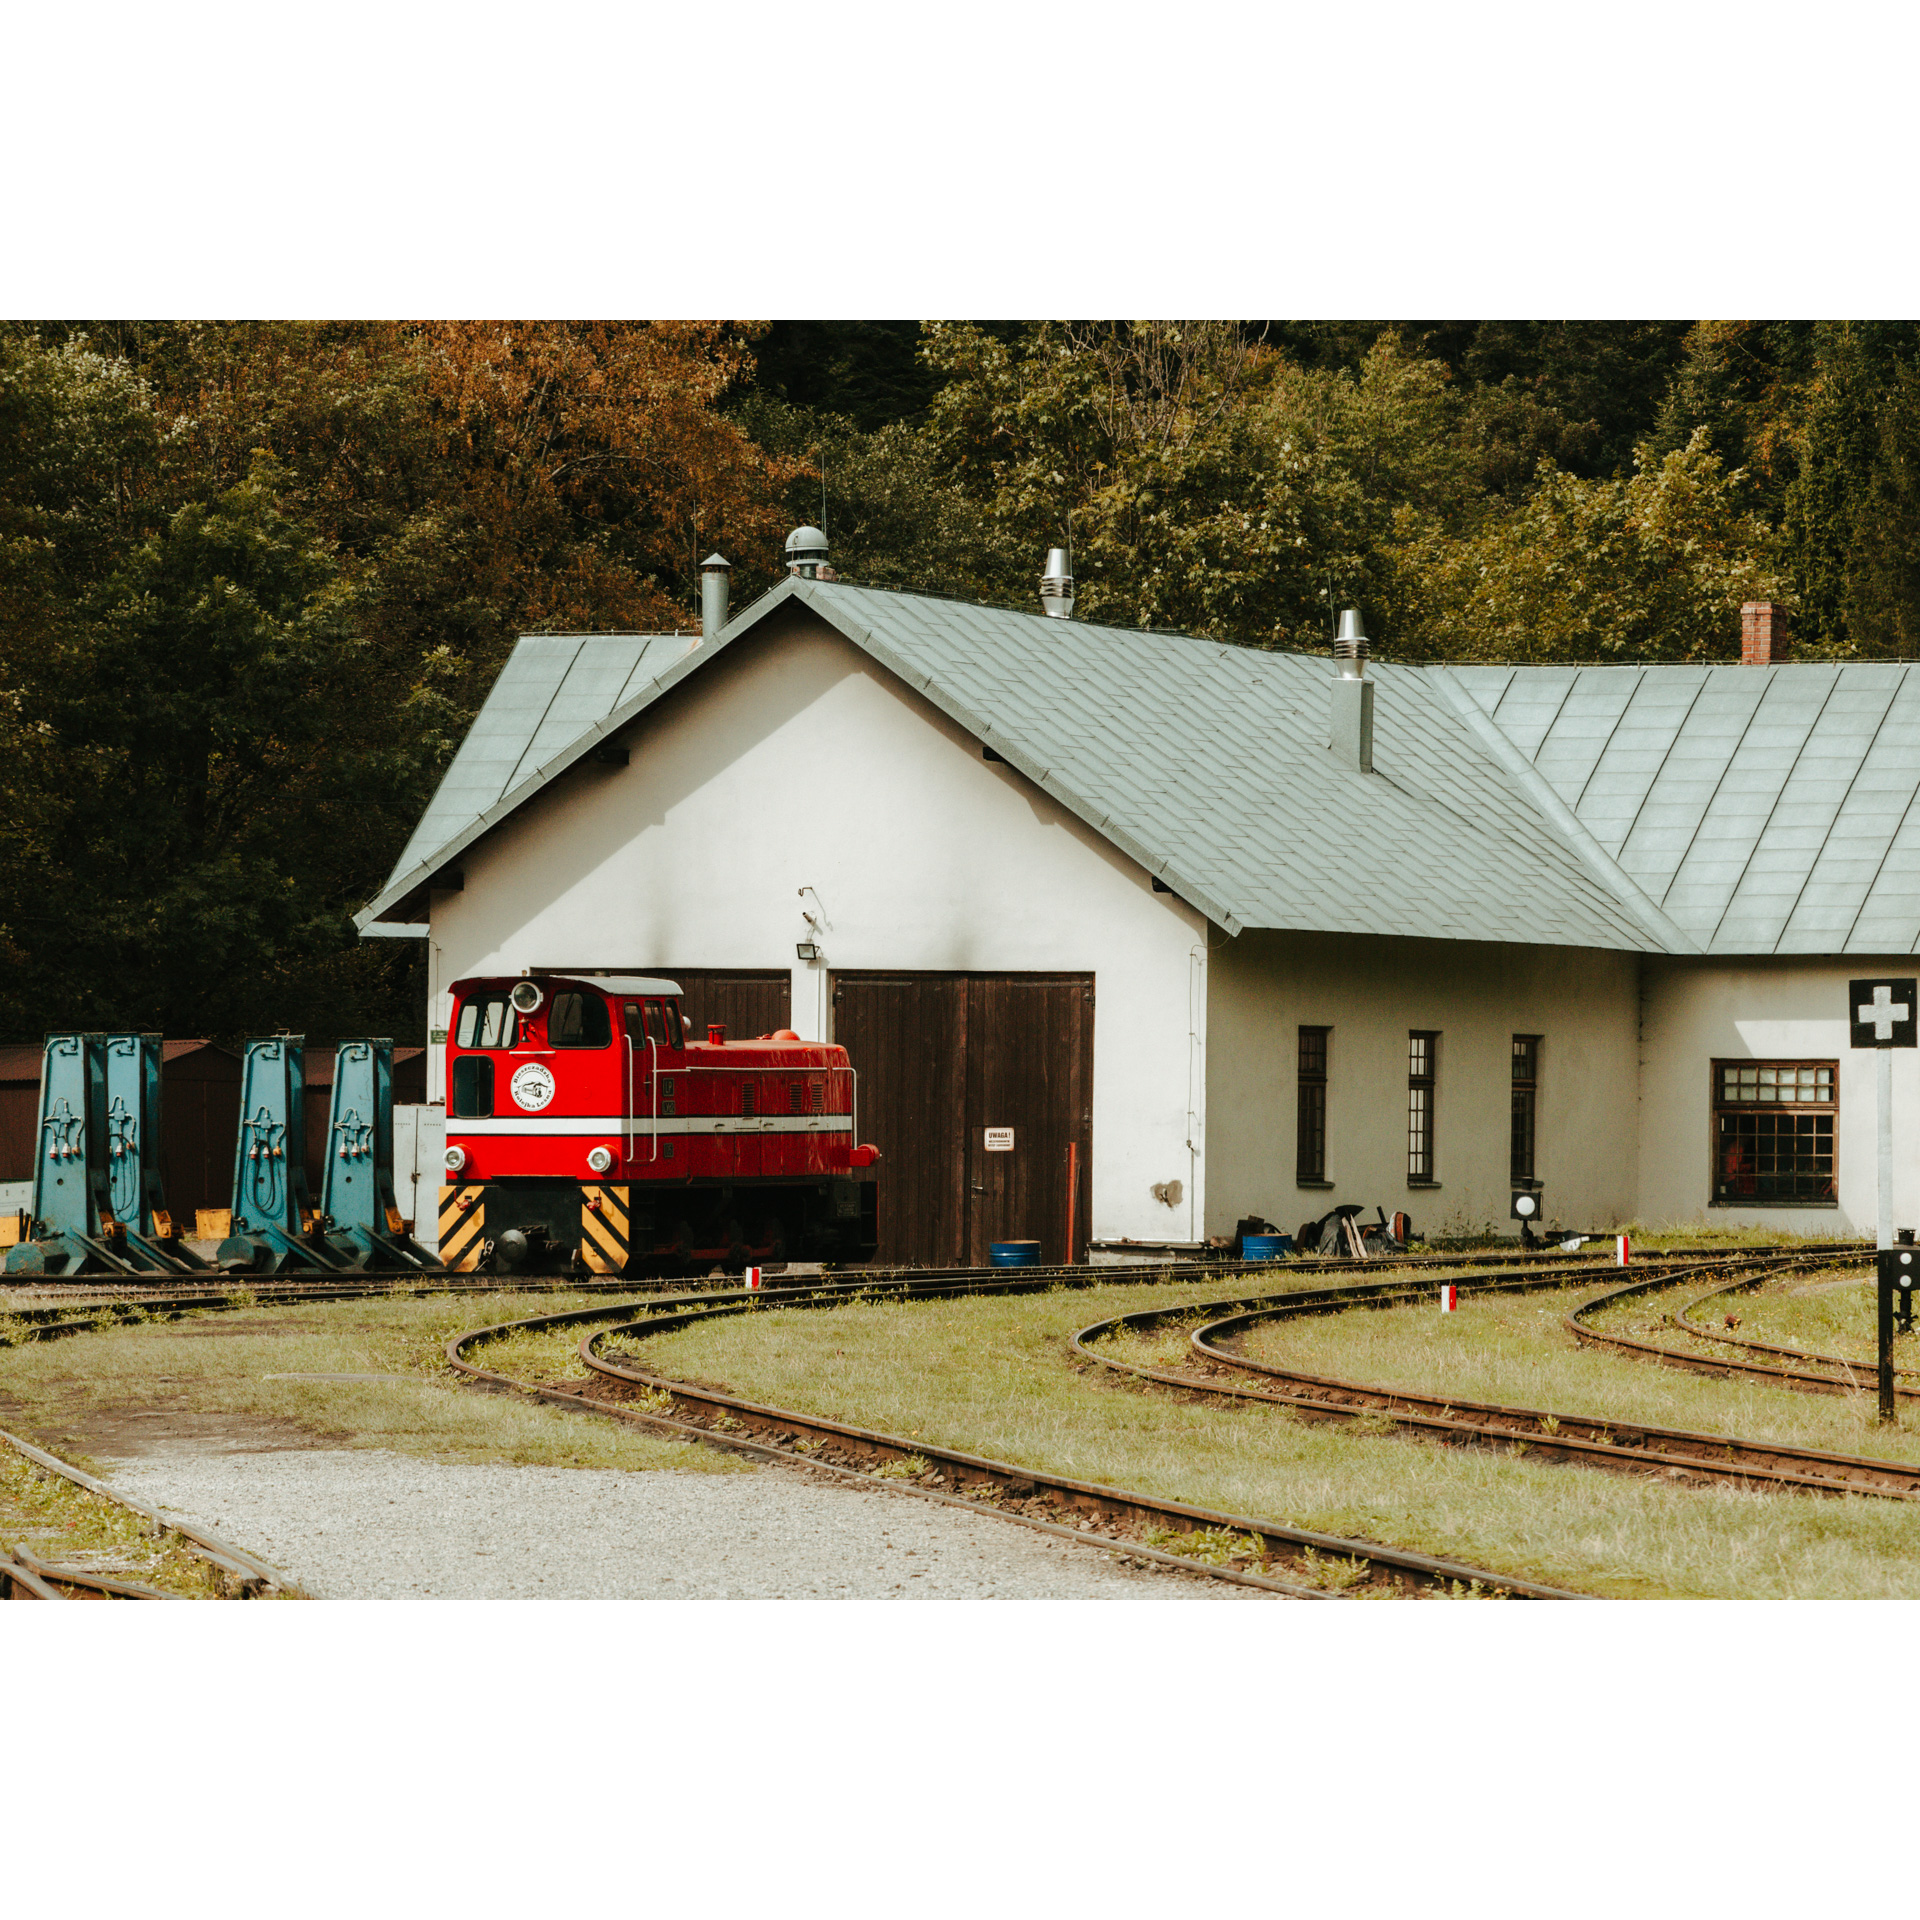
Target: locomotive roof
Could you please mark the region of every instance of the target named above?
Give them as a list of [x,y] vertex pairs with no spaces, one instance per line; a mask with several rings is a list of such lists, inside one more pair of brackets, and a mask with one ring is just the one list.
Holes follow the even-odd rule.
[[740,612],[710,647],[684,636],[523,637],[384,889],[358,923],[406,918],[439,870],[690,674],[792,601],[807,607],[1228,932],[1262,926],[1679,953],[1890,953],[1920,948],[1920,667],[1903,663],[1588,667],[1416,666],[1376,660],[1373,774],[1342,768],[1326,748],[1328,659],[846,584],[789,579]]
[[511,985],[521,978],[535,976],[548,981],[561,981],[592,986],[614,995],[667,997],[684,995],[681,984],[665,978],[603,972],[598,970],[569,968],[533,968],[525,975],[477,975],[454,983],[455,987],[481,981],[488,984]]

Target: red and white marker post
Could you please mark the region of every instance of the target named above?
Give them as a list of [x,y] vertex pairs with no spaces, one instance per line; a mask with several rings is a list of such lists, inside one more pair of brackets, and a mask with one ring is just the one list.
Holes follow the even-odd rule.
[[1458,1310],[1458,1286],[1451,1284],[1441,1284],[1439,1291],[1441,1312],[1450,1313]]
[[1616,1235],[1616,1264],[1621,1267],[1630,1266],[1631,1256],[1630,1236],[1624,1233]]
[[744,1287],[748,1290],[762,1290],[764,1280],[764,1269],[757,1266],[751,1266],[744,1269],[743,1278]]

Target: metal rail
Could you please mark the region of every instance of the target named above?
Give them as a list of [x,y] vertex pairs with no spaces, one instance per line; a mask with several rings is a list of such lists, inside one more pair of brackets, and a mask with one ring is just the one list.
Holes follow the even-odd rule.
[[[1565,1317],[1565,1324],[1579,1342],[1592,1347],[1607,1348],[1682,1370],[1731,1379],[1744,1379],[1799,1391],[1842,1395],[1866,1390],[1865,1386],[1807,1370],[1699,1353],[1592,1326],[1588,1317],[1669,1282],[1653,1278],[1611,1288],[1584,1301]],[[1800,1256],[1798,1264],[1831,1265],[1860,1258],[1857,1251],[1820,1256]],[[1858,1365],[1871,1377],[1872,1367],[1836,1356],[1794,1355],[1798,1358],[1821,1361],[1843,1369]],[[1701,1295],[1693,1303],[1736,1289],[1724,1286]],[[1691,1337],[1709,1338],[1700,1328],[1682,1327]],[[1772,1271],[1752,1275],[1750,1284],[1757,1284],[1772,1276]],[[1920,1398],[1913,1390],[1897,1389],[1902,1398]],[[1791,1270],[1792,1261],[1771,1271]],[[1669,1324],[1678,1324],[1670,1313],[1666,1318]]]
[[[1383,1418],[1395,1426],[1457,1445],[1477,1445],[1632,1474],[1690,1481],[1772,1485],[1819,1493],[1861,1493],[1900,1500],[1920,1498],[1920,1465],[1516,1406],[1486,1403],[1311,1374],[1247,1356],[1224,1345],[1260,1325],[1355,1306],[1386,1307],[1428,1300],[1428,1287],[1392,1281],[1378,1286],[1315,1291],[1256,1303],[1224,1301],[1196,1309],[1154,1309],[1116,1317],[1075,1334],[1074,1348],[1104,1366],[1194,1393],[1281,1404],[1310,1418]],[[1097,1345],[1124,1331],[1139,1332],[1196,1313],[1212,1316],[1189,1336],[1198,1371],[1146,1366]],[[1621,1298],[1677,1283],[1706,1270],[1706,1262],[1680,1262],[1584,1302],[1567,1320]],[[1853,1256],[1828,1254],[1740,1262],[1750,1271],[1734,1285],[1753,1284],[1771,1274]],[[1462,1290],[1492,1292],[1536,1291],[1565,1285],[1566,1273],[1537,1273],[1471,1285]],[[1231,1376],[1248,1374],[1276,1384],[1256,1387]]]
[[[158,1509],[129,1496],[12,1433],[0,1429],[0,1441],[40,1467],[64,1478],[86,1491],[139,1515],[152,1529],[172,1532],[188,1542],[198,1556],[214,1566],[233,1597],[251,1598],[288,1592],[290,1584],[284,1575],[241,1548],[234,1547],[192,1523],[162,1514]],[[29,1565],[29,1577],[68,1579],[68,1572],[35,1574]],[[18,1546],[7,1550],[18,1563],[25,1558]]]
[[[1766,1276],[1734,1282],[1696,1297],[1666,1316],[1666,1322],[1690,1337],[1708,1343],[1779,1355],[1809,1365],[1836,1368],[1850,1377],[1840,1380],[1790,1369],[1776,1370],[1767,1377],[1790,1376],[1790,1382],[1806,1390],[1844,1393],[1872,1391],[1876,1386],[1876,1362],[1870,1358],[1858,1359],[1760,1340],[1724,1329],[1712,1329],[1694,1324],[1689,1316],[1708,1301],[1747,1292],[1764,1283]],[[1898,1398],[1920,1399],[1920,1389],[1894,1387]],[[1913,1370],[1895,1368],[1896,1379],[1920,1378]]]
[[[1055,1475],[693,1386],[610,1358],[596,1349],[606,1338],[649,1338],[715,1317],[767,1309],[842,1304],[850,1291],[838,1288],[709,1296],[700,1301],[666,1302],[644,1318],[619,1319],[632,1308],[594,1307],[472,1330],[447,1342],[449,1364],[479,1383],[614,1417],[755,1457],[785,1459],[847,1480],[962,1506],[1125,1556],[1306,1598],[1333,1598],[1324,1582],[1335,1569],[1345,1591],[1389,1587],[1419,1591],[1462,1591],[1548,1600],[1587,1597],[1495,1570]],[[535,1386],[480,1367],[468,1350],[510,1333],[602,1324],[580,1341],[580,1357],[607,1385],[595,1390]],[[1216,1531],[1244,1536],[1250,1558],[1296,1578],[1208,1564],[1147,1546],[1137,1535],[1148,1527],[1173,1532]],[[1020,1270],[1002,1269],[862,1291],[913,1300],[1039,1289]],[[907,1478],[875,1479],[873,1467],[909,1466]],[[1089,1515],[1077,1526],[1063,1526],[1058,1516]]]

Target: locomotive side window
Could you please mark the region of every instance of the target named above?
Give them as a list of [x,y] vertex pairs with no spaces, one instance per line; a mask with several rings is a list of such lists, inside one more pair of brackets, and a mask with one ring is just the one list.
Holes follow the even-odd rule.
[[666,1047],[678,1046],[679,1042],[668,1022],[661,1001],[650,1000],[645,1003],[645,1011],[648,1035],[659,1044]]
[[463,1048],[499,1049],[512,1047],[517,1041],[519,1022],[504,993],[477,994],[462,1004],[455,1036],[456,1044]]
[[454,1118],[476,1118],[492,1116],[494,1109],[494,1062],[482,1054],[458,1056],[453,1063],[452,1084],[452,1107]]
[[611,1043],[611,1027],[606,1001],[600,994],[575,991],[555,994],[548,1023],[548,1042],[553,1047],[603,1048]]

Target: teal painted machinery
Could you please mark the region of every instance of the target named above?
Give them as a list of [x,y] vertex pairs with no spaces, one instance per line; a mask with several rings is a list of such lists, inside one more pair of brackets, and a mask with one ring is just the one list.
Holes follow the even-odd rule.
[[27,1238],[7,1251],[7,1278],[78,1278],[91,1275],[150,1276],[185,1272],[204,1264],[184,1245],[166,1208],[161,1176],[161,1038],[146,1034],[57,1034],[48,1036],[43,1057],[31,1229]]
[[429,1268],[439,1264],[404,1236],[393,1185],[392,1045],[388,1040],[346,1041],[337,1049],[322,1192],[317,1208],[308,1190],[303,1160],[306,1098],[303,1036],[278,1035],[245,1043],[230,1233],[217,1252],[221,1269],[268,1274],[291,1268],[343,1271],[375,1265]]
[[388,1038],[345,1041],[336,1049],[321,1203],[324,1230],[329,1247],[355,1267],[386,1263],[422,1267],[439,1264],[406,1236],[394,1189],[392,1043]]

